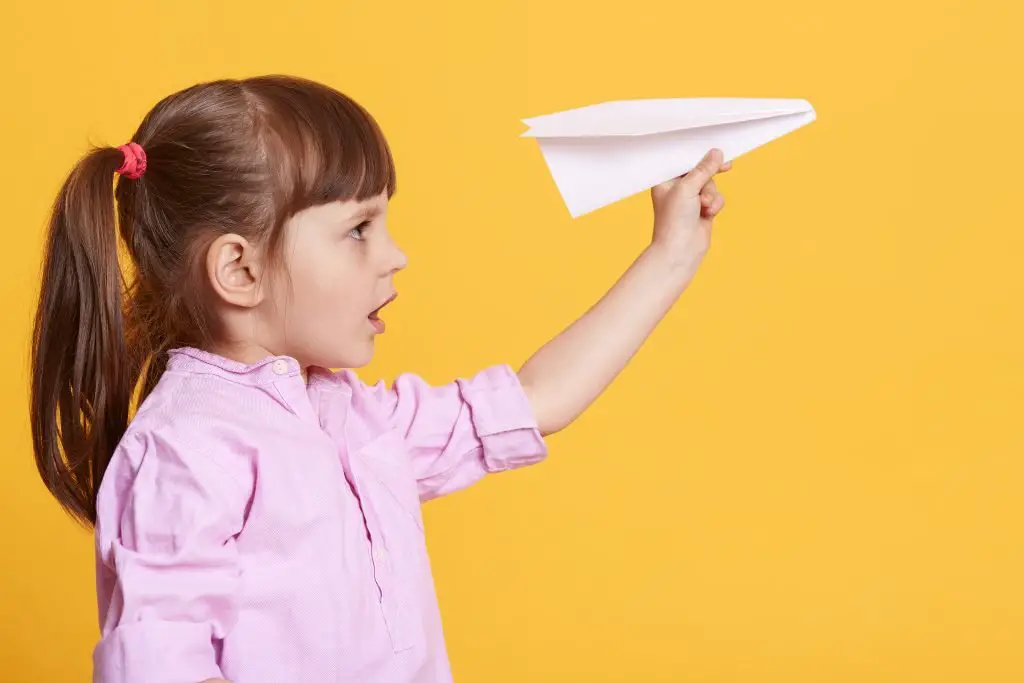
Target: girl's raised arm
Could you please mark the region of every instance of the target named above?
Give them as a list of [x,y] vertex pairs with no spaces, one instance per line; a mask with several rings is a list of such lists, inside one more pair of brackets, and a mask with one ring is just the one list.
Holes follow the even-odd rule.
[[720,150],[712,150],[692,172],[651,189],[654,208],[654,234],[652,242],[611,289],[585,314],[534,354],[519,370],[518,375],[535,413],[540,431],[544,435],[559,431],[578,417],[605,389],[621,371],[690,283],[710,245],[711,222],[725,204],[712,179],[717,173],[729,170],[731,164],[724,164]]

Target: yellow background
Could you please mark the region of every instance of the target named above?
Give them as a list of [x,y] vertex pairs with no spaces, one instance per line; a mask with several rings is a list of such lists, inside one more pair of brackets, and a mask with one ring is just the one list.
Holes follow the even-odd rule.
[[17,2],[5,7],[0,46],[4,67],[2,123],[5,263],[1,276],[3,474],[0,478],[0,678],[11,683],[86,681],[97,632],[91,537],[65,518],[34,474],[27,421],[27,353],[45,214],[59,184],[88,141],[120,144],[156,99],[199,80],[280,71],[320,79],[354,96],[375,114],[393,145],[401,177],[391,225],[412,259],[367,381],[409,369],[441,382],[498,361],[518,364],[595,300],[643,248],[650,231],[649,198],[641,194],[573,222],[563,206],[534,141],[520,138],[521,118],[616,98],[701,96],[802,97],[816,105],[819,121],[743,157],[721,183],[730,203],[718,222],[712,251],[689,291],[616,384],[570,429],[550,439],[551,460],[531,470],[502,475],[425,509],[453,668],[458,681],[906,682],[1024,681],[1024,475],[1021,181],[1024,105],[1020,94],[1022,9],[1010,0],[645,2],[526,1],[362,2]]

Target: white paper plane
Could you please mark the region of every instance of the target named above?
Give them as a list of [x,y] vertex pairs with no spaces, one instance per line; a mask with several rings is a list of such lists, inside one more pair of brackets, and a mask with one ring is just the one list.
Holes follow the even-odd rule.
[[610,204],[692,170],[710,149],[718,147],[728,161],[812,122],[817,116],[809,101],[797,99],[703,98],[677,98],[612,101],[521,120],[531,128],[520,136],[536,138],[557,187],[573,218]]

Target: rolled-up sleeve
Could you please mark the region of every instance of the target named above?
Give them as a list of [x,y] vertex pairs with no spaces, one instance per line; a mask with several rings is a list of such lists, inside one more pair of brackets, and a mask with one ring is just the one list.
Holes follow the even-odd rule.
[[390,389],[378,391],[378,396],[385,406],[390,424],[405,436],[412,467],[417,480],[420,498],[424,501],[450,493],[476,482],[488,473],[504,471],[537,463],[546,457],[547,449],[530,404],[515,372],[508,365],[497,365],[486,369],[467,379],[459,379],[447,385],[432,386],[415,374],[398,375]]
[[109,585],[106,613],[101,615],[102,637],[94,652],[94,683],[183,683],[223,677],[217,662],[219,645],[234,623],[240,569],[234,537],[241,529],[244,507],[238,488],[217,465],[160,437],[148,435],[127,446],[137,451],[114,459],[104,478],[113,477],[108,495],[98,500],[97,545],[99,568]]

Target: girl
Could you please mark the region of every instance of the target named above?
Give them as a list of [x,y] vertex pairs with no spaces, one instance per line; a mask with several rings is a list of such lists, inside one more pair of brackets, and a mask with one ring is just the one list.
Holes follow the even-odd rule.
[[[33,343],[31,413],[36,464],[49,490],[73,516],[95,528],[101,638],[94,652],[94,680],[107,683],[292,682],[437,682],[451,679],[423,533],[420,503],[456,491],[491,473],[539,462],[547,454],[543,438],[571,423],[616,376],[689,283],[709,246],[712,219],[724,206],[712,176],[729,168],[715,149],[689,174],[653,188],[653,242],[600,302],[515,372],[503,364],[437,388],[408,373],[391,384],[364,385],[350,369],[366,365],[384,325],[379,312],[395,298],[394,278],[407,259],[388,234],[385,216],[397,184],[390,150],[374,119],[356,103],[328,86],[280,76],[210,82],[190,87],[157,103],[126,146],[94,149],[72,170],[53,206]],[[127,251],[129,274],[118,266],[121,247]]]

